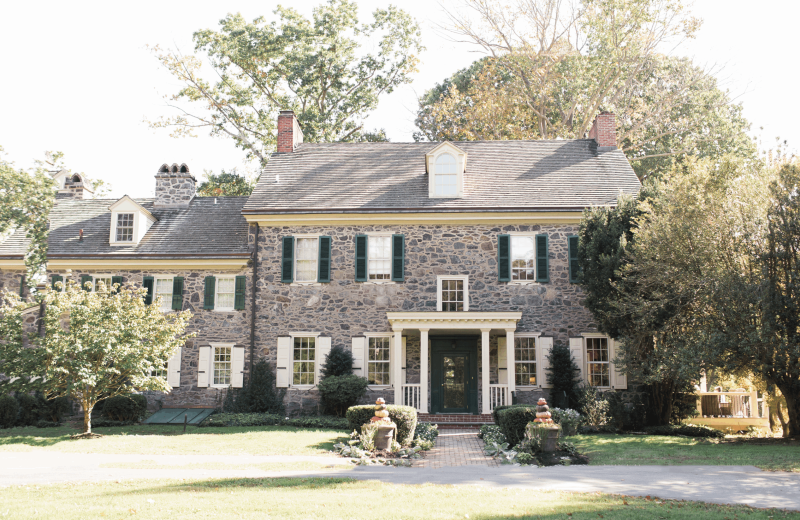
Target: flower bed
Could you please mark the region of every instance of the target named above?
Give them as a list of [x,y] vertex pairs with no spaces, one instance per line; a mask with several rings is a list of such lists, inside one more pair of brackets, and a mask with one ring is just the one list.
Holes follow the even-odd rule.
[[569,441],[561,440],[557,443],[556,452],[545,452],[541,450],[543,442],[538,427],[533,423],[529,423],[526,429],[524,438],[511,449],[505,435],[500,427],[492,425],[483,425],[478,436],[484,441],[484,454],[497,458],[504,464],[512,464],[542,466],[567,465],[587,465],[589,459],[577,452],[577,448]]

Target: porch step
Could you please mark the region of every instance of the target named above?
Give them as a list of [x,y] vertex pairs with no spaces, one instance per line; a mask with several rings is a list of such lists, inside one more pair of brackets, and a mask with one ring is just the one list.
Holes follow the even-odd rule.
[[450,425],[457,426],[464,426],[471,425],[477,427],[484,424],[495,424],[491,414],[482,414],[478,415],[466,414],[418,414],[418,421],[437,424],[443,427]]

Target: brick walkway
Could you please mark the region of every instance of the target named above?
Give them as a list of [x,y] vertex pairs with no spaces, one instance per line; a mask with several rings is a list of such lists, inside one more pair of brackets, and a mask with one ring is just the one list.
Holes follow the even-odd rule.
[[414,466],[418,467],[435,468],[470,465],[476,465],[492,467],[500,466],[494,458],[485,456],[483,450],[483,442],[478,438],[476,429],[443,429],[437,438],[435,448],[425,453],[425,458],[414,462]]

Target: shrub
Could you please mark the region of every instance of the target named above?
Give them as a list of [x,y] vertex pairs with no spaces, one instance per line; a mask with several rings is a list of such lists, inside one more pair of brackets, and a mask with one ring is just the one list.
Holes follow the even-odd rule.
[[13,397],[9,395],[0,396],[0,425],[4,428],[11,428],[16,424],[19,412],[19,405],[17,400]]
[[622,431],[640,431],[645,424],[646,418],[646,407],[643,403],[639,394],[633,394],[631,401],[626,401],[624,393],[614,392],[606,392],[605,397],[608,403],[608,411],[607,418],[609,424]]
[[224,411],[234,413],[271,413],[283,416],[285,412],[283,402],[286,390],[278,390],[275,384],[275,375],[272,367],[266,360],[261,360],[254,365],[252,370],[242,388],[228,388],[223,406]]
[[498,425],[505,436],[509,445],[514,446],[518,444],[524,437],[526,426],[536,418],[536,406],[529,405],[523,407],[513,406],[503,410],[498,413],[498,417],[499,421]]
[[511,408],[527,408],[534,407],[537,405],[527,404],[515,404],[511,405],[497,406],[492,412],[493,422],[494,420],[495,425],[499,425],[499,413],[504,410]]
[[431,450],[435,446],[433,441],[426,440],[419,437],[415,437],[414,442],[414,446],[418,447],[425,451]]
[[60,423],[56,421],[39,420],[35,425],[38,428],[45,428],[56,427],[60,426]]
[[145,396],[138,394],[129,394],[108,398],[104,404],[103,413],[105,417],[113,421],[128,422],[135,422],[145,415],[147,410],[147,401]]
[[217,413],[210,416],[199,425],[205,427],[213,427],[236,426],[244,427],[257,426],[288,426],[310,428],[333,429],[347,431],[349,425],[346,419],[326,416],[288,418],[275,414],[251,413]]
[[526,452],[522,452],[517,455],[516,460],[519,464],[524,465],[529,465],[531,464],[536,460],[532,454]]
[[686,425],[666,425],[662,426],[645,427],[644,431],[650,435],[669,436],[681,436],[705,438],[724,438],[725,434],[718,430],[706,426]]
[[[392,405],[388,405],[389,419],[397,425],[397,439],[400,444],[404,446],[411,446],[416,428],[417,422],[417,413],[415,408],[406,406]],[[374,415],[375,405],[362,405],[350,407],[345,414],[349,424],[349,429],[360,431],[362,425],[369,422]]]
[[348,420],[342,417],[320,416],[311,416],[307,417],[298,417],[285,419],[282,424],[288,426],[311,428],[333,429],[346,431],[349,427]]
[[434,442],[439,434],[438,425],[430,423],[425,423],[419,422],[415,429],[414,435],[414,439],[421,439],[427,441]]
[[16,392],[15,397],[19,406],[17,425],[22,426],[32,426],[36,424],[39,419],[37,398],[27,393]]
[[352,374],[352,370],[354,358],[351,350],[345,348],[341,345],[334,345],[326,356],[325,360],[320,369],[320,374],[322,379],[333,376],[342,376]]
[[579,380],[576,375],[580,373],[580,370],[573,360],[568,345],[557,344],[552,347],[548,359],[550,366],[549,371],[546,377],[548,383],[552,385],[551,394],[552,406],[567,408],[576,404],[579,397]]
[[483,439],[485,445],[490,445],[494,443],[501,445],[507,442],[506,438],[499,426],[493,425],[482,425],[480,431],[479,438]]
[[378,425],[371,422],[361,425],[361,433],[359,436],[359,441],[362,448],[363,449],[370,452],[375,450],[375,438],[377,434],[378,430]]
[[[35,395],[37,402],[37,412],[40,420],[48,422],[53,422],[57,423],[61,421],[64,416],[72,412],[72,403],[68,397],[59,397],[47,400],[41,392],[37,392]],[[95,407],[93,414],[96,409]]]
[[609,403],[605,396],[594,387],[589,385],[583,385],[579,388],[578,409],[579,413],[584,417],[584,423],[589,426],[598,427],[606,425],[608,421],[608,415]]
[[328,376],[321,380],[317,386],[319,390],[323,407],[326,413],[342,417],[346,414],[348,408],[357,404],[360,398],[365,394],[368,384],[368,379],[352,374],[345,375],[334,375]]
[[575,435],[581,420],[581,416],[577,411],[570,409],[551,408],[550,410],[553,421],[562,427],[562,430],[565,436],[570,435]]

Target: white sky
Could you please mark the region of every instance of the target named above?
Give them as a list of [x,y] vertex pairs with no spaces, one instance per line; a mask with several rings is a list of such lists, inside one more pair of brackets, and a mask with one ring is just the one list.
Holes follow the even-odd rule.
[[[143,120],[171,114],[162,97],[177,91],[180,85],[165,72],[145,46],[154,44],[191,50],[191,33],[202,28],[217,28],[217,22],[229,12],[240,12],[249,20],[261,15],[270,17],[277,2],[230,0],[223,2],[158,0],[131,2],[4,1],[0,5],[0,52],[2,67],[0,75],[0,145],[18,167],[28,167],[48,149],[66,152],[66,164],[74,171],[82,171],[92,178],[101,178],[113,186],[112,196],[152,196],[154,175],[161,163],[186,162],[199,179],[204,169],[216,171],[237,167],[244,171],[243,153],[229,141],[201,134],[196,138],[173,139],[166,130],[151,130]],[[795,150],[800,139],[800,105],[797,101],[796,22],[800,17],[800,2],[789,0],[696,0],[693,12],[705,21],[697,39],[683,46],[677,53],[693,57],[698,64],[723,66],[719,79],[744,104],[745,115],[768,147],[778,135]],[[426,50],[414,82],[383,98],[380,105],[367,121],[366,128],[385,128],[392,141],[411,141],[417,95],[480,57],[471,46],[449,42],[434,31],[433,26],[444,18],[434,0],[402,0],[394,2],[420,20]],[[375,7],[389,4],[383,0],[359,0],[361,21],[366,21]],[[321,0],[295,0],[286,3],[308,15]]]

